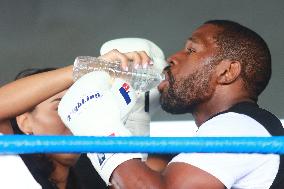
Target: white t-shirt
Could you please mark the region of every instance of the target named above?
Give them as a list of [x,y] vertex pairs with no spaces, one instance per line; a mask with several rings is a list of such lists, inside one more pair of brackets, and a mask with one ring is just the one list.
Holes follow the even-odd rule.
[[[227,188],[238,189],[268,189],[272,184],[275,178],[279,168],[280,156],[272,154],[265,155],[261,154],[250,154],[208,153],[181,153],[172,159],[170,163],[175,162],[182,162],[190,164],[203,170],[211,174],[223,183]],[[269,132],[258,122],[250,117],[245,115],[232,112],[228,112],[214,117],[201,125],[196,133],[196,137],[206,137],[239,136],[245,137],[246,136],[264,136],[262,137],[271,136]]]
[[41,187],[35,180],[22,160],[19,156],[15,155],[1,155],[0,158],[0,177],[1,179],[0,184],[0,188],[7,189],[40,189]]
[[[18,155],[0,155],[0,176],[1,180],[0,183],[0,188],[3,189],[40,189],[42,188],[35,180],[22,160]],[[3,134],[1,133],[0,133],[1,136]]]

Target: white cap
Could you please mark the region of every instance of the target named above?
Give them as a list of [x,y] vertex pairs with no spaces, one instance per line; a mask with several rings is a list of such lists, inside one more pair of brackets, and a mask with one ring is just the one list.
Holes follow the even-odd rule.
[[158,69],[160,71],[162,71],[165,66],[167,65],[164,54],[160,47],[159,48],[156,44],[149,40],[141,38],[118,38],[120,39],[116,39],[105,42],[102,46],[100,50],[100,54],[102,55],[114,49],[116,49],[121,52],[125,53],[133,51],[145,51],[149,57],[153,60],[154,64],[154,67]]

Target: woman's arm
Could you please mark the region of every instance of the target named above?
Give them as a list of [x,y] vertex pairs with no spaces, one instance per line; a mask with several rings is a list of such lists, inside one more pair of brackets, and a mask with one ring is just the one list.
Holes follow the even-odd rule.
[[73,66],[69,66],[52,71],[42,73],[23,78],[7,84],[0,88],[0,122],[2,122],[9,118],[14,117],[28,110],[43,101],[59,92],[60,92],[72,85],[73,81],[72,76],[72,72]]

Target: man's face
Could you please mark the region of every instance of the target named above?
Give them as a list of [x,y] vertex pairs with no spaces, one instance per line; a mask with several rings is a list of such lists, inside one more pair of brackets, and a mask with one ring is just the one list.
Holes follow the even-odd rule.
[[166,80],[159,85],[159,89],[161,94],[160,101],[162,108],[167,112],[176,114],[187,113],[192,113],[197,105],[207,101],[213,94],[215,90],[214,79],[214,56],[218,50],[213,37],[218,30],[214,25],[206,24],[196,30],[186,42],[184,49],[172,55],[168,59],[170,66],[165,69],[166,75]]

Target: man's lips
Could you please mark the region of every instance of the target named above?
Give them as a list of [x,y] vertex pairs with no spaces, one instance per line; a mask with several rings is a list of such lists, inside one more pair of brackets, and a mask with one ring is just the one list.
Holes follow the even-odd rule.
[[165,79],[158,85],[158,89],[161,93],[162,92],[164,88],[168,85],[169,81],[169,77],[167,73],[165,73]]
[[163,80],[158,86],[158,90],[161,92],[162,92],[164,88],[168,85],[169,82],[167,80]]

